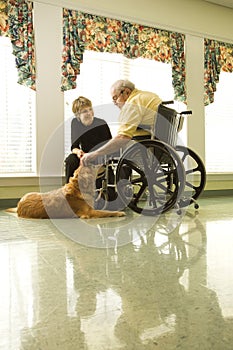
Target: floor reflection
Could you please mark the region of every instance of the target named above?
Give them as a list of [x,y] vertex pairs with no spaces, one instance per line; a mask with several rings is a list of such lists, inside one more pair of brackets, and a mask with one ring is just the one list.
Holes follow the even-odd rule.
[[174,211],[156,218],[139,217],[130,213],[122,220],[90,220],[84,224],[73,220],[29,220],[19,219],[13,215],[0,212],[0,277],[1,281],[0,298],[1,307],[0,320],[0,349],[24,350],[91,349],[112,349],[141,350],[160,349],[165,350],[186,349],[232,349],[232,316],[233,286],[231,277],[233,268],[231,226],[232,228],[231,208],[225,207],[223,220],[221,216],[224,205],[213,210],[213,203],[203,200],[200,213],[188,209],[181,217]]

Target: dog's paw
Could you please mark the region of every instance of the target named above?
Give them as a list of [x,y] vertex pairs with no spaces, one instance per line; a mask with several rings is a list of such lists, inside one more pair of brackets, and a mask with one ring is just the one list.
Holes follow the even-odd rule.
[[119,211],[117,213],[116,211],[116,216],[119,217],[121,217],[126,216],[125,212]]
[[79,215],[79,218],[82,219],[90,219],[90,216],[85,214],[86,215]]

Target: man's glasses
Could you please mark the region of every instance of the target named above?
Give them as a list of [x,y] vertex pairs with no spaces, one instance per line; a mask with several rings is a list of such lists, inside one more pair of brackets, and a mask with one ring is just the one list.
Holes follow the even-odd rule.
[[120,96],[124,93],[124,89],[120,91],[118,95],[114,95],[112,98],[113,101],[116,102]]

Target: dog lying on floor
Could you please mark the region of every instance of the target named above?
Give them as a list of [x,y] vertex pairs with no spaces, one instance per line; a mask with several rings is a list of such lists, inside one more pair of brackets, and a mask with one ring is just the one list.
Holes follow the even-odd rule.
[[44,193],[33,192],[24,195],[17,204],[17,208],[10,208],[5,211],[12,212],[17,212],[18,216],[24,218],[39,218],[43,219],[48,218],[70,218],[79,217],[82,219],[96,218],[113,217],[118,217],[125,216],[125,212],[117,211],[97,210],[93,209],[94,203],[95,180],[94,171],[90,167],[80,166],[74,173],[73,177],[71,177],[68,184],[65,184],[62,188]]

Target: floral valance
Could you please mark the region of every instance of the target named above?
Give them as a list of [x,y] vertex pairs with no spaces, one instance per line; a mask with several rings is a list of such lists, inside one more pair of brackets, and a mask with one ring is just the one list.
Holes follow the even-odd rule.
[[204,39],[204,53],[205,57],[204,66],[204,104],[207,105],[214,102],[214,93],[217,88],[217,84],[219,81],[219,77],[221,70],[223,71],[233,73],[233,44],[229,44],[208,39]]
[[35,64],[34,43],[33,20],[33,14],[32,16],[33,7],[32,2],[24,0],[0,0],[0,35],[8,36],[11,41],[13,49],[13,53],[16,57],[15,61],[18,72],[18,83],[24,85],[28,86],[35,90]]
[[[78,11],[63,9],[63,42],[62,65],[62,90],[65,91],[76,87],[76,80],[77,76],[80,72],[80,64],[82,63],[84,50],[93,50],[103,52],[115,52],[120,53],[129,58],[143,57],[172,64],[172,73],[173,85],[175,93],[175,99],[181,101],[186,101],[185,76],[184,35],[136,24],[84,13]],[[0,35],[9,37],[11,41],[13,49],[13,53],[16,57],[16,66],[18,70],[18,83],[28,86],[35,90],[35,60],[34,43],[33,20],[33,7],[32,2],[25,0],[0,0]],[[204,51],[205,55],[204,68],[205,72],[204,79],[204,102],[206,106],[214,101],[214,95],[221,70],[228,72],[233,72],[233,44],[228,44],[208,39],[204,39]]]
[[5,36],[8,30],[8,17],[7,12],[8,14],[7,7],[7,0],[0,0],[0,36]]
[[143,57],[167,63],[171,63],[172,67],[172,72],[173,84],[175,92],[175,99],[181,101],[186,101],[185,80],[184,38],[182,34],[157,29],[141,25],[84,13],[73,10],[63,9],[63,52],[62,75],[62,89],[63,91],[75,88],[77,75],[80,73],[80,65],[83,61],[83,56],[84,50],[92,50],[102,52],[109,52],[120,53],[129,58]]

